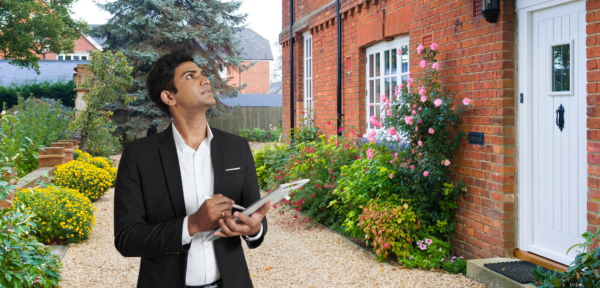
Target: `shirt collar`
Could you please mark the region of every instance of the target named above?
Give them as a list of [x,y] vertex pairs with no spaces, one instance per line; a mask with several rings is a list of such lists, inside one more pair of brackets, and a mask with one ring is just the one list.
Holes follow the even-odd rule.
[[[171,123],[173,130],[173,134],[175,142],[175,144],[178,150],[183,151],[186,146],[187,146],[173,123]],[[209,147],[214,136],[208,123],[207,121],[207,126],[208,138],[209,142],[208,143]]]

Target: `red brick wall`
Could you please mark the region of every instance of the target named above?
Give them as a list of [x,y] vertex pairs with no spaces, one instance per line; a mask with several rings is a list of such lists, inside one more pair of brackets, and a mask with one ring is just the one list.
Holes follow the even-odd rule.
[[[600,0],[586,1],[586,18],[587,24],[586,31],[588,35],[586,39],[587,49],[587,83],[587,106],[587,126],[589,129],[587,134],[588,164],[588,189],[589,187],[588,199],[600,199],[600,96],[600,71],[598,61],[600,57]],[[599,212],[598,203],[593,201],[588,201],[588,231],[595,232],[600,223],[600,218],[597,217]]]
[[[509,256],[516,247],[515,170],[515,106],[515,1],[502,1],[500,18],[497,23],[489,24],[482,18],[473,19],[472,0],[416,1],[391,0],[387,1],[342,1],[342,59],[351,58],[351,69],[343,74],[343,102],[344,124],[358,127],[361,134],[366,132],[365,121],[365,48],[373,43],[372,39],[360,39],[369,35],[360,29],[369,26],[369,21],[377,20],[376,13],[384,13],[384,22],[389,26],[384,28],[384,33],[377,42],[385,41],[384,37],[397,36],[410,31],[411,70],[417,76],[420,70],[415,47],[426,37],[439,44],[440,53],[438,57],[442,68],[442,81],[446,93],[457,99],[470,98],[473,107],[461,119],[460,129],[466,132],[486,132],[486,146],[469,145],[466,141],[462,142],[453,164],[453,180],[461,179],[468,184],[468,193],[460,203],[456,216],[457,230],[451,240],[456,253],[471,258]],[[311,31],[313,38],[313,53],[315,124],[327,134],[335,134],[335,124],[327,125],[327,121],[336,116],[336,39],[335,6],[331,5],[310,18],[307,23],[301,23],[296,30],[295,59],[295,102],[302,102],[303,95],[302,32]],[[283,103],[284,131],[289,130],[289,65],[283,65]],[[283,1],[283,32],[280,36],[280,42],[283,46],[283,63],[289,63],[288,1]],[[295,1],[295,20],[299,19],[329,1],[306,1]]]
[[[248,70],[244,71],[240,74],[237,70],[228,69],[228,78],[233,77],[229,83],[235,86],[240,86],[246,83],[246,87],[240,92],[243,94],[270,94],[270,86],[269,79],[270,77],[269,62],[257,62]],[[245,61],[241,64],[248,65],[255,62],[253,61]]]

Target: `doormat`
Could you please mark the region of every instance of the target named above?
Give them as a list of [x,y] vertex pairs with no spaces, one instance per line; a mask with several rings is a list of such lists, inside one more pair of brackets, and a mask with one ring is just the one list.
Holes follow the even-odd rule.
[[[484,268],[485,267],[493,271],[511,279],[521,284],[533,283],[535,280],[531,273],[532,270],[537,269],[537,265],[526,261],[515,261],[513,262],[508,262],[492,263],[484,264]],[[549,271],[547,268],[541,268],[545,271]]]

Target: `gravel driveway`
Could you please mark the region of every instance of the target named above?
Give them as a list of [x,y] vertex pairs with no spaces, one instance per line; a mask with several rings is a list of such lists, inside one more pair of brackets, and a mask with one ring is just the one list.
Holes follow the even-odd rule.
[[[258,249],[251,250],[242,242],[254,287],[486,287],[463,276],[429,271],[402,269],[388,263],[379,263],[369,254],[362,249],[351,244],[336,234],[313,223],[298,212],[280,207],[269,212],[269,229],[265,241]],[[96,218],[96,225],[89,239],[85,243],[71,245],[63,260],[64,266],[62,271],[63,281],[60,287],[135,287],[139,265],[139,258],[124,258],[114,249],[113,226],[113,207],[114,191],[111,187],[109,192],[93,204],[97,207]]]

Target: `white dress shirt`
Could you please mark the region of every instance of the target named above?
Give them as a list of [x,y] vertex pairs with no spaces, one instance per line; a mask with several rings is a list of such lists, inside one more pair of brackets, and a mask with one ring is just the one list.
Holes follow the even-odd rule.
[[[213,242],[201,243],[203,239],[209,235],[211,231],[200,232],[192,236],[189,235],[188,226],[188,217],[196,212],[202,205],[205,201],[203,195],[210,196],[214,196],[214,174],[210,150],[213,134],[207,122],[207,136],[196,150],[186,145],[184,141],[172,122],[171,122],[180,167],[186,212],[186,216],[183,222],[182,245],[191,244],[188,254],[188,258],[186,276],[186,285],[195,286],[209,284],[220,279],[220,274],[217,263]],[[260,231],[256,236],[251,238],[244,236],[247,241],[253,241],[259,239],[262,234],[262,223]]]

